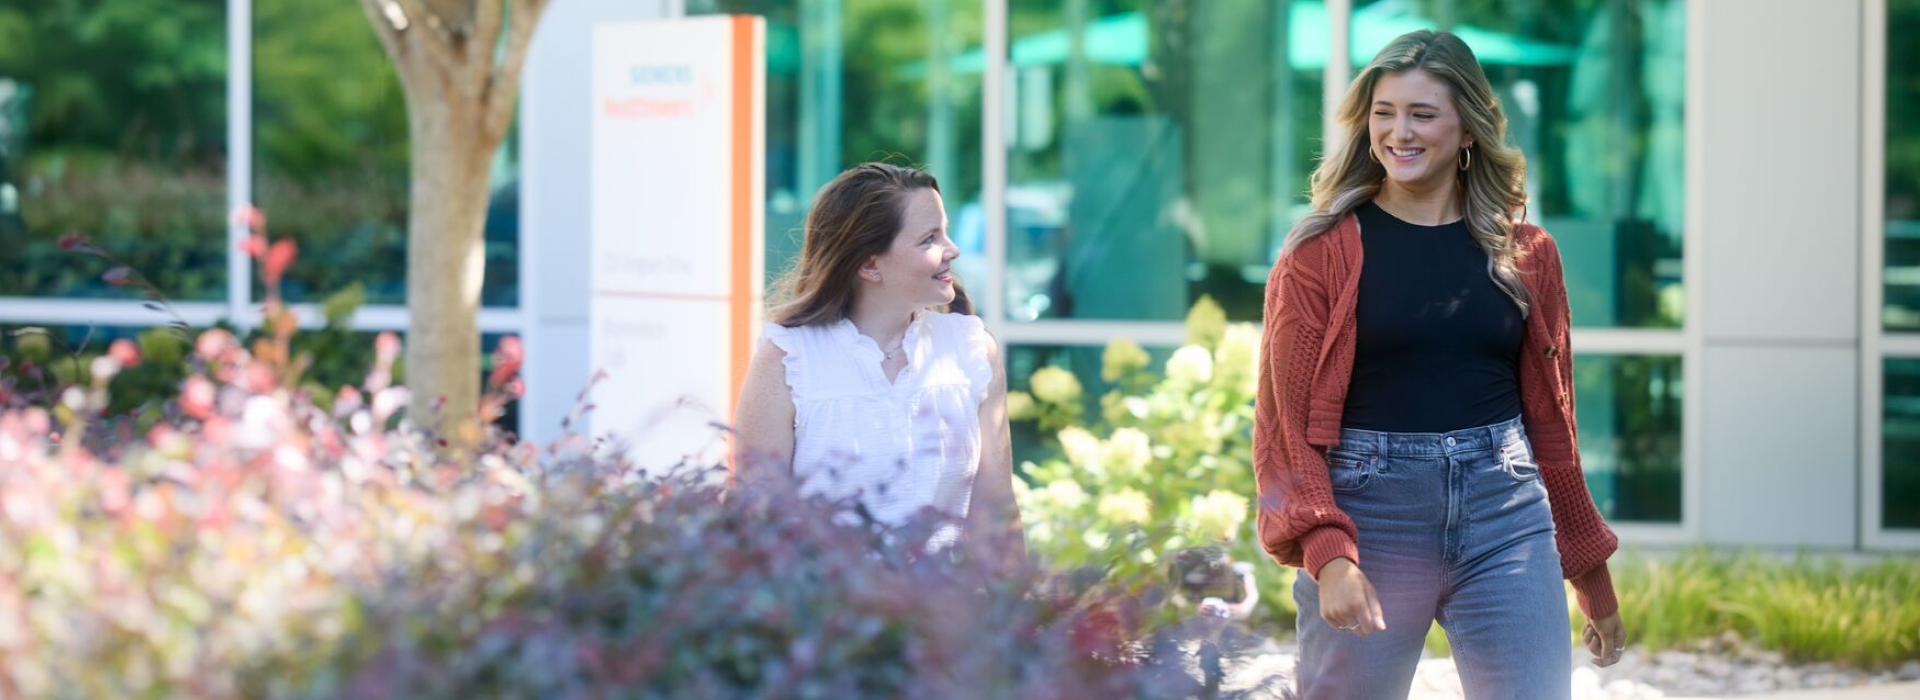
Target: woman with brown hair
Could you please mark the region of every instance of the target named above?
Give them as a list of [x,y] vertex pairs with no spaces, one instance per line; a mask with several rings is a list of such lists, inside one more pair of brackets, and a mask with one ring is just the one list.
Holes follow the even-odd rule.
[[1524,158],[1505,142],[1505,114],[1470,48],[1452,34],[1418,31],[1397,38],[1357,75],[1338,108],[1346,139],[1333,143],[1313,177],[1313,212],[1295,225],[1268,282],[1265,332],[1253,438],[1259,494],[1258,527],[1264,548],[1281,563],[1305,569],[1295,584],[1301,652],[1297,674],[1303,698],[1405,698],[1429,628],[1436,621],[1446,630],[1468,698],[1552,699],[1571,695],[1571,653],[1563,578],[1570,580],[1589,622],[1582,636],[1597,665],[1617,662],[1626,642],[1606,562],[1618,545],[1587,492],[1576,446],[1568,309],[1561,261],[1552,237],[1525,221]]
[[881,524],[900,524],[927,508],[956,521],[934,533],[932,546],[948,546],[963,536],[999,549],[1009,567],[1025,560],[1020,522],[1012,491],[1012,460],[1005,402],[1006,384],[997,343],[971,309],[951,270],[959,251],[950,238],[937,180],[924,171],[882,163],[866,163],[845,171],[821,189],[806,222],[803,249],[751,363],[737,406],[735,464],[737,478],[790,477],[803,493],[856,500]]

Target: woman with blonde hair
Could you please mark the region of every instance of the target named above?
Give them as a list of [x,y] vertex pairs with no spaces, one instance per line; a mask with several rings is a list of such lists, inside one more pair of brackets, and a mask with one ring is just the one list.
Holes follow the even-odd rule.
[[922,170],[875,162],[848,169],[820,190],[805,224],[803,248],[749,368],[738,404],[734,466],[736,478],[769,475],[794,482],[803,493],[855,500],[881,525],[900,525],[928,510],[955,520],[935,533],[931,546],[948,546],[965,535],[1011,568],[1024,561],[1024,542],[1012,490],[1012,458],[1005,402],[1006,384],[997,343],[971,309],[951,270],[959,251],[949,237],[942,198],[935,178]]
[[1269,280],[1253,443],[1259,498],[1257,525],[1263,546],[1279,562],[1305,570],[1295,585],[1301,651],[1297,673],[1302,698],[1405,698],[1430,625],[1444,627],[1468,698],[1565,699],[1571,694],[1571,653],[1563,578],[1571,581],[1589,622],[1582,638],[1600,666],[1617,662],[1626,641],[1606,563],[1618,543],[1588,494],[1577,453],[1567,304],[1561,259],[1551,236],[1525,221],[1524,158],[1505,142],[1507,120],[1470,47],[1452,34],[1418,30],[1393,40],[1357,75],[1338,108],[1346,138],[1331,147],[1313,176],[1313,213],[1296,223]]

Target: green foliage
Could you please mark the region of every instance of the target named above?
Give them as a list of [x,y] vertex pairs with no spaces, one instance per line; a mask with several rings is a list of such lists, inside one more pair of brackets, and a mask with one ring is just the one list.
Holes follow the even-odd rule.
[[[1893,555],[1872,563],[1848,564],[1837,559],[1802,555],[1788,559],[1751,553],[1733,553],[1697,548],[1668,556],[1632,553],[1616,557],[1611,570],[1631,645],[1651,651],[1683,647],[1718,638],[1730,630],[1748,642],[1801,662],[1835,662],[1865,669],[1890,668],[1920,657],[1920,574],[1920,558]],[[1427,639],[1427,649],[1436,656],[1451,653],[1444,634],[1436,626]],[[1569,589],[1569,621],[1575,644],[1585,623]]]
[[1067,371],[1048,366],[1033,373],[1030,394],[1015,391],[1008,399],[1014,420],[1031,421],[1058,442],[1060,456],[1022,465],[1032,484],[1015,484],[1032,550],[1061,567],[1102,567],[1124,580],[1161,576],[1175,552],[1193,547],[1226,546],[1234,560],[1260,563],[1261,622],[1292,626],[1291,571],[1272,566],[1249,532],[1254,483],[1251,461],[1251,428],[1259,336],[1252,324],[1227,324],[1217,304],[1203,296],[1188,317],[1188,338],[1203,344],[1189,344],[1175,351],[1157,375],[1150,370],[1146,352],[1130,340],[1116,339],[1105,349],[1102,376],[1116,387],[1100,399],[1101,415],[1093,422],[1080,425],[1081,384]]
[[1872,564],[1850,565],[1834,559],[1801,555],[1787,560],[1752,554],[1729,554],[1700,549],[1672,558],[1628,557],[1613,570],[1623,618],[1635,643],[1657,649],[1709,638],[1731,629],[1752,642],[1798,660],[1841,662],[1864,667],[1887,667],[1920,657],[1920,558],[1892,556]]
[[[933,553],[925,543],[945,522],[931,515],[898,528],[870,527],[843,503],[801,497],[791,483],[721,487],[712,468],[650,473],[574,434],[542,450],[494,431],[468,463],[446,463],[400,413],[408,390],[387,382],[390,346],[366,382],[326,410],[280,380],[300,374],[283,334],[248,348],[223,329],[195,337],[187,375],[169,420],[136,438],[94,429],[108,399],[102,376],[78,399],[0,410],[0,443],[8,455],[0,533],[0,658],[0,698],[384,698],[563,697],[732,698],[1221,697],[1217,663],[1208,689],[1183,663],[1194,646],[1249,648],[1203,625],[1146,632],[1135,600],[1101,585],[1003,565],[980,540]],[[80,449],[89,433],[108,439],[110,450]],[[54,359],[52,343],[28,349]],[[155,355],[182,351],[155,343]]]

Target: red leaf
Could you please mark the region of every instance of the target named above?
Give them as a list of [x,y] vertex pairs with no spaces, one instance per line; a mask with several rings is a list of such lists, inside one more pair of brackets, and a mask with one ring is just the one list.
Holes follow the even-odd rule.
[[264,236],[258,235],[254,235],[248,237],[241,245],[242,251],[252,258],[259,259],[263,257],[266,253],[267,247],[267,242]]
[[297,255],[297,244],[291,239],[282,238],[272,244],[263,262],[263,274],[270,285],[276,284],[291,263]]
[[77,233],[70,232],[60,236],[58,240],[59,247],[63,250],[73,250],[86,244],[87,240],[85,237]]

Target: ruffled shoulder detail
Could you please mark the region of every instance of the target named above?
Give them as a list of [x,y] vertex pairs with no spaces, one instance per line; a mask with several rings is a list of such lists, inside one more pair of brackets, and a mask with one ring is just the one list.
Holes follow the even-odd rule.
[[795,399],[800,399],[809,391],[805,383],[804,358],[807,344],[803,336],[804,328],[789,328],[776,323],[763,324],[762,337],[784,351],[783,363],[785,368],[786,381]]
[[986,328],[982,319],[974,315],[956,314],[945,314],[948,327],[953,330],[959,357],[959,363],[966,375],[976,404],[984,401],[991,389],[994,373],[992,362],[996,341]]

